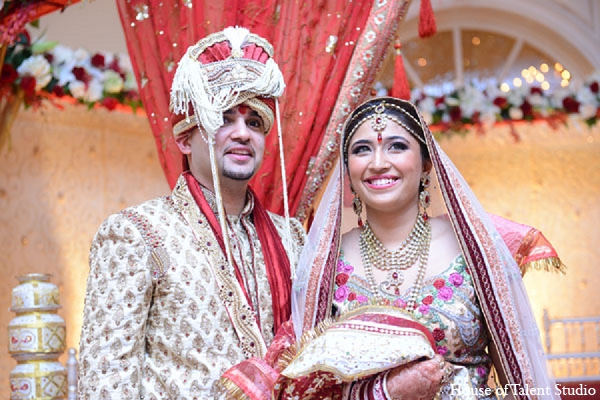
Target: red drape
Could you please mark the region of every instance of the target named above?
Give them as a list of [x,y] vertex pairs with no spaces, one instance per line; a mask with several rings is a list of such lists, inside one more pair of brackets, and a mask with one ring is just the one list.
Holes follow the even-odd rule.
[[[373,15],[379,6],[372,0],[315,0],[311,1],[261,0],[231,1],[226,2],[181,0],[117,0],[130,56],[140,87],[140,93],[152,127],[161,163],[169,184],[173,186],[181,170],[181,156],[172,136],[168,108],[170,87],[177,62],[189,46],[208,34],[218,31],[228,26],[243,26],[269,40],[275,48],[275,60],[279,65],[287,84],[285,93],[280,101],[290,208],[293,215],[304,197],[309,161],[318,153],[345,79],[356,46],[366,34],[365,29],[369,24],[386,22],[395,28],[398,20],[390,22],[388,16]],[[266,156],[262,167],[251,183],[260,200],[269,210],[280,213],[283,209],[280,163],[276,132],[272,131],[267,139]],[[372,80],[383,57],[383,52],[371,53],[370,68],[362,71],[363,76]],[[351,99],[351,105],[355,105],[368,94],[370,88],[361,88],[354,93],[346,93]],[[377,36],[374,47],[386,48],[390,38]]]
[[79,2],[81,0],[32,0],[25,2],[17,1],[5,2],[0,8],[0,48],[7,43],[10,44],[21,30],[25,28],[25,25],[40,18],[45,15],[58,10],[62,11],[69,6]]

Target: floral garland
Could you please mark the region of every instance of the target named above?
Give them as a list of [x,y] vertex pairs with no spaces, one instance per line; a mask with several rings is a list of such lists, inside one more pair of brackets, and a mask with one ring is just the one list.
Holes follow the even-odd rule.
[[137,85],[129,57],[125,54],[97,53],[91,54],[82,49],[74,50],[54,42],[37,41],[32,43],[28,31],[22,31],[16,37],[13,43],[7,47],[0,79],[0,98],[11,96],[20,96],[25,107],[39,107],[44,99],[52,100],[66,96],[75,99],[77,103],[84,104],[91,108],[97,105],[113,110],[120,104],[136,109],[142,106]]
[[[600,70],[590,76],[579,86],[572,85],[551,92],[545,91],[538,87],[525,85],[506,92],[491,84],[483,89],[474,85],[467,85],[442,96],[429,96],[418,90],[412,90],[411,99],[418,107],[427,123],[438,137],[448,134],[463,132],[473,128],[480,132],[498,123],[509,123],[518,139],[512,122],[524,121],[545,120],[552,128],[562,124],[567,124],[571,121],[582,121],[588,126],[594,126],[600,120]],[[387,95],[388,91],[380,85],[374,88],[378,95]]]

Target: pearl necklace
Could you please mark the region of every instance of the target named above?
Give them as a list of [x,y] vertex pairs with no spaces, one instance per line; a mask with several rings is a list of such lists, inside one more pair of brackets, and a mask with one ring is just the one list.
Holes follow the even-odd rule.
[[[379,300],[383,300],[381,293],[397,297],[401,295],[400,288],[404,281],[403,271],[411,267],[418,262],[419,267],[406,309],[412,312],[416,305],[416,300],[424,278],[427,266],[431,236],[431,227],[429,221],[419,214],[412,230],[407,238],[396,251],[388,251],[383,244],[375,235],[367,221],[360,234],[359,243],[359,248],[367,279],[373,294]],[[386,279],[377,286],[373,271],[373,267],[383,271],[388,271]]]

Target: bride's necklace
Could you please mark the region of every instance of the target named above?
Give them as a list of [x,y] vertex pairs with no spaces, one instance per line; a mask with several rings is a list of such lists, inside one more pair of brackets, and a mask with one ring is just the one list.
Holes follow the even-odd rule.
[[[400,289],[404,281],[404,271],[418,262],[419,266],[416,279],[407,303],[407,310],[412,311],[415,306],[417,297],[426,271],[431,237],[431,227],[429,221],[419,214],[412,230],[409,235],[399,248],[393,251],[388,250],[375,235],[367,221],[361,232],[359,242],[359,248],[367,279],[373,293],[378,300],[382,300],[381,293],[396,297],[401,295]],[[377,286],[372,268],[388,272],[386,278]]]

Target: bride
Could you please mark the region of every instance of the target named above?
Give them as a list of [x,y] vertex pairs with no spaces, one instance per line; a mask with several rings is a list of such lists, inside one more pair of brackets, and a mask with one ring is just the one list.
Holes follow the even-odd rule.
[[[552,393],[553,382],[548,373],[539,335],[517,264],[499,232],[509,231],[517,224],[486,214],[461,175],[439,147],[414,105],[401,99],[383,97],[369,100],[355,109],[346,122],[341,140],[340,167],[332,177],[320,204],[298,267],[298,277],[294,284],[292,312],[293,320],[274,342],[266,363],[273,367],[271,378],[274,398],[290,398],[411,399],[453,398],[466,399],[496,398],[497,394],[519,399],[536,398],[538,393]],[[357,227],[340,236],[342,190],[346,177],[354,196],[353,208],[357,216]],[[235,367],[224,375],[230,385],[248,394],[232,371],[241,371]],[[488,385],[496,379],[500,389]],[[407,339],[420,340],[421,347]],[[246,374],[257,369],[243,368]],[[269,370],[263,362],[261,372]]]

